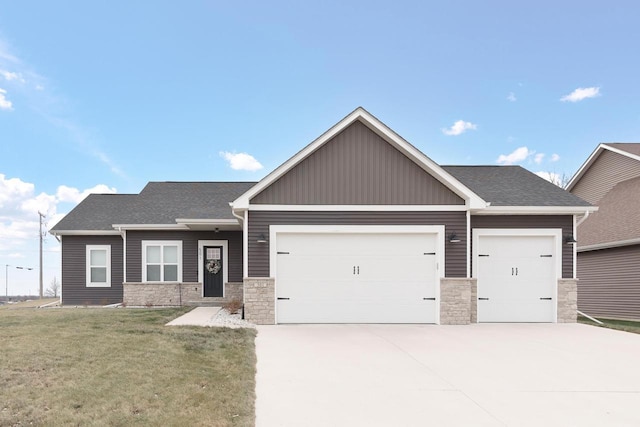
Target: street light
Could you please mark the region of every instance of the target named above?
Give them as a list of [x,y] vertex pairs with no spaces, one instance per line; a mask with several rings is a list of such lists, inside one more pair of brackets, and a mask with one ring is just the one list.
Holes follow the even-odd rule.
[[[9,301],[8,296],[8,268],[12,265],[5,264],[5,301],[7,302]],[[27,267],[17,266],[13,266],[17,269],[25,270],[33,270],[33,268]]]

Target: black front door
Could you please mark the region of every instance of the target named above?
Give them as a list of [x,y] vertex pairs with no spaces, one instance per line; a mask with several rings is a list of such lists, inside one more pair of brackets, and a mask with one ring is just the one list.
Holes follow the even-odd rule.
[[204,260],[203,265],[203,273],[204,297],[223,297],[223,289],[224,285],[223,278],[223,253],[222,246],[205,246],[203,249]]

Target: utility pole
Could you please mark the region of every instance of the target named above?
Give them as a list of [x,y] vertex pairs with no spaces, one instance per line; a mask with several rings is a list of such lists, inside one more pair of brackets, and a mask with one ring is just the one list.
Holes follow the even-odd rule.
[[39,298],[42,299],[43,297],[43,235],[42,230],[43,220],[45,215],[38,211],[40,221],[39,222],[39,280]]

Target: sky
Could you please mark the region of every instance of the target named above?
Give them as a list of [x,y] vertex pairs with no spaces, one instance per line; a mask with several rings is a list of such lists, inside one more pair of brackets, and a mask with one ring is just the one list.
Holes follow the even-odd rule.
[[[179,1],[0,1],[0,266],[9,277],[9,295],[38,292],[38,211],[46,214],[45,230],[50,228],[89,193],[138,193],[148,181],[258,181],[360,105],[439,164],[518,164],[536,173],[570,178],[600,142],[640,142],[640,58],[638,54],[640,3],[633,1],[392,1]],[[60,244],[48,233],[44,243],[44,288],[60,275]]]

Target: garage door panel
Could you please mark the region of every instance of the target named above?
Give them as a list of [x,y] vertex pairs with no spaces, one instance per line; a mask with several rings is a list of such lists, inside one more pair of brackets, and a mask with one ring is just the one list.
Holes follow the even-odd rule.
[[547,235],[542,236],[518,235],[502,236],[480,235],[477,241],[475,262],[478,291],[478,322],[554,322],[556,299],[554,293],[557,278],[555,240],[553,236]]
[[286,253],[277,255],[276,274],[277,297],[284,298],[277,301],[277,321],[283,323],[434,323],[436,310],[436,289],[437,275],[435,257],[424,253],[435,253],[437,239],[435,234],[417,233],[413,234],[335,233],[285,233],[277,236],[277,251]]
[[[482,311],[482,322],[550,322],[553,317],[553,301],[501,299],[493,299],[489,301],[479,301],[478,309],[479,315]],[[492,306],[488,307],[489,303]]]

